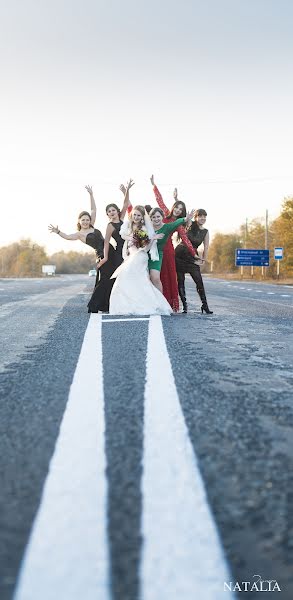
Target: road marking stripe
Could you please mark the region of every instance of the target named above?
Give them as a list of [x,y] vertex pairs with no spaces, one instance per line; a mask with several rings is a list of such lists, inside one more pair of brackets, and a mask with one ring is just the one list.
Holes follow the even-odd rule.
[[51,462],[41,501],[23,563],[17,590],[15,600],[91,600],[97,598],[101,600],[110,600],[108,564],[108,550],[106,532],[106,507],[107,487],[105,475],[106,461],[104,447],[104,424],[101,315],[91,315],[82,346],[54,453]]
[[281,294],[281,297],[290,297],[290,295],[288,294]]
[[254,298],[253,297],[252,302],[258,302],[265,303],[269,305],[275,305],[281,308],[285,307],[288,308],[293,308],[293,306],[292,304],[282,303],[272,301],[268,302],[269,301],[262,299],[258,299]]
[[275,295],[275,292],[267,292],[268,295]]
[[138,317],[134,318],[116,318],[103,319],[103,324],[106,323],[111,322],[128,321],[144,321],[149,320],[149,317]]
[[197,598],[204,600],[210,600],[226,598],[223,589],[224,581],[230,581],[227,565],[220,544],[215,524],[208,505],[204,488],[183,417],[165,342],[161,318],[156,316],[150,318],[147,357],[147,376],[145,394],[144,465],[142,483],[143,500],[142,531],[144,541],[142,550],[141,573],[141,600],[161,600],[165,598],[169,600],[193,600]]

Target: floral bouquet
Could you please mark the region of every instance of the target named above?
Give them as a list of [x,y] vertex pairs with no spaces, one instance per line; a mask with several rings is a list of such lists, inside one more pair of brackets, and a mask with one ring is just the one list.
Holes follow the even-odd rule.
[[145,230],[141,229],[137,229],[132,233],[134,244],[137,248],[142,248],[146,246],[147,246],[150,241],[148,234]]

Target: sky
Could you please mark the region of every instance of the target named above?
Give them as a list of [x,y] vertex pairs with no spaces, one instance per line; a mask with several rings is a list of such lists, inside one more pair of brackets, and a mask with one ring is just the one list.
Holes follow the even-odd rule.
[[0,246],[28,237],[45,247],[49,253],[60,250],[85,250],[82,242],[70,242],[48,232],[48,224],[52,223],[67,233],[75,232],[78,212],[89,209],[89,197],[83,186],[92,184],[97,205],[97,226],[104,234],[107,223],[104,206],[111,201],[121,205],[123,198],[118,186],[131,178],[136,182],[130,193],[133,204],[155,204],[149,179],[152,173],[168,207],[172,205],[173,188],[177,185],[179,198],[186,202],[188,208],[205,208],[209,214],[207,223],[211,233],[235,231],[243,221],[264,216],[267,208],[271,219],[278,216],[284,198],[293,194],[292,148],[293,130],[292,26],[293,3],[288,0],[97,0],[0,0],[0,66],[1,70],[0,153],[0,192],[2,211],[0,230]]

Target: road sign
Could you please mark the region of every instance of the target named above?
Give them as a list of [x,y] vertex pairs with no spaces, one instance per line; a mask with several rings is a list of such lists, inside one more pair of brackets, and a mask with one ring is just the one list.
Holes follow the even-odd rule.
[[235,250],[235,266],[269,266],[269,250],[265,249],[260,250],[258,249],[245,249],[241,248]]
[[283,247],[275,247],[274,250],[274,258],[275,260],[279,260],[283,259]]

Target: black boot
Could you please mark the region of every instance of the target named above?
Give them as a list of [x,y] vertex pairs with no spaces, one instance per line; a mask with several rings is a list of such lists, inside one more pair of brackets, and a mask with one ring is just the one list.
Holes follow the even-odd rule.
[[213,311],[210,310],[208,306],[204,288],[203,285],[197,284],[197,291],[199,295],[202,302],[201,311],[201,313],[205,312],[207,314],[213,314]]
[[207,304],[204,305],[204,303],[201,307],[201,313],[203,314],[204,311],[207,314],[213,314],[213,311],[210,311],[210,310]]
[[179,295],[182,302],[183,307],[183,311],[182,311],[185,315],[187,312],[187,308],[188,308],[185,294],[185,290],[184,286],[179,286],[178,291],[179,291]]

